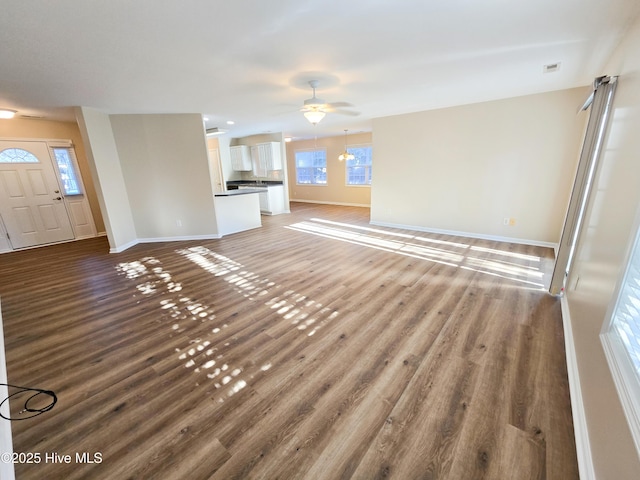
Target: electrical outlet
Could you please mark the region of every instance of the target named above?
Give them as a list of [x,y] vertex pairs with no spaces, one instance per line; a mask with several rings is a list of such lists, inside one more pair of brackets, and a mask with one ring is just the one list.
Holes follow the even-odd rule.
[[178,219],[177,221],[176,219],[176,225],[179,227],[183,226],[182,225],[182,221]]
[[506,216],[503,220],[503,225],[508,226],[509,224],[510,219],[507,217]]

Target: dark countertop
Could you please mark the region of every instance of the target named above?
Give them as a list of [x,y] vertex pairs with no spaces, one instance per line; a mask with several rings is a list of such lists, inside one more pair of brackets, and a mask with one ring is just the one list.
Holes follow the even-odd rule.
[[260,188],[278,186],[282,186],[284,182],[280,181],[274,181],[268,180],[259,182],[254,180],[236,180],[232,181],[227,181],[226,184],[228,190],[232,190],[236,189],[240,186],[244,187],[249,186]]
[[260,189],[258,188],[254,189],[248,188],[244,188],[246,189],[241,189],[229,190],[225,192],[217,193],[214,194],[215,197],[224,196],[232,196],[248,194],[252,194],[259,193],[265,191],[264,189]]

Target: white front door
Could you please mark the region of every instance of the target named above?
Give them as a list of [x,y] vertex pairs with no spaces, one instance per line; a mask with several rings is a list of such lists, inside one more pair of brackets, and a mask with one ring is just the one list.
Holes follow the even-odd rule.
[[0,216],[8,233],[11,244],[14,249],[29,247],[73,239],[74,235],[46,142],[38,141],[0,141]]

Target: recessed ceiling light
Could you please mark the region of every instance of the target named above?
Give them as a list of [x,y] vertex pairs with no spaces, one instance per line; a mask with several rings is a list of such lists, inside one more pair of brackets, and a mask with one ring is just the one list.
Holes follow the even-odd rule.
[[226,125],[234,125],[235,123],[234,121],[230,120],[229,119],[226,123],[228,124]]
[[8,109],[0,109],[0,118],[3,119],[9,119],[14,118],[14,117],[17,112],[16,110]]

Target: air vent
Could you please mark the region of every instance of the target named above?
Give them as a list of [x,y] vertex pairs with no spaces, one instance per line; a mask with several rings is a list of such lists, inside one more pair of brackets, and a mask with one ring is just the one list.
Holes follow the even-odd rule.
[[222,135],[228,132],[228,130],[219,128],[217,127],[213,127],[215,128],[206,129],[206,136]]
[[558,63],[554,63],[545,65],[543,67],[543,73],[551,73],[555,72],[559,70],[561,65],[558,61]]

